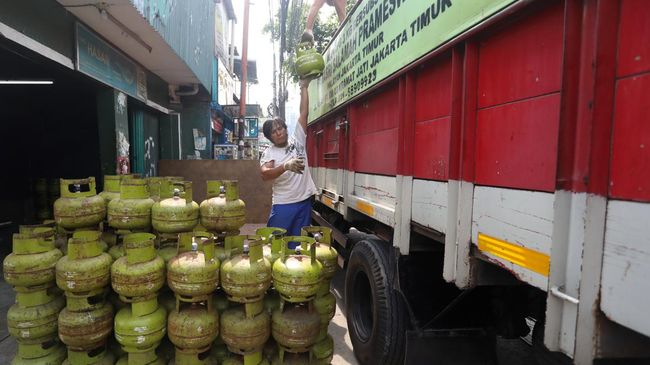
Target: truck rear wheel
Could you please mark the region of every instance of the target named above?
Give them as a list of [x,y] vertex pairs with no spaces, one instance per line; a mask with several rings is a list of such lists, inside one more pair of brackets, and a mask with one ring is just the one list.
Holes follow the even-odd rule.
[[355,354],[360,363],[366,365],[393,365],[402,364],[405,344],[405,335],[407,319],[403,302],[398,293],[391,288],[395,273],[389,262],[387,250],[383,247],[387,243],[364,240],[356,244],[349,258],[345,282],[346,311],[348,327]]

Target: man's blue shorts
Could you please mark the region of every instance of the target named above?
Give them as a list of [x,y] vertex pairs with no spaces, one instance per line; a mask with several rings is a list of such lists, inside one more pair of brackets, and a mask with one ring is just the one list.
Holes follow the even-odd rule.
[[[287,204],[276,204],[272,205],[272,209],[270,215],[267,225],[269,227],[275,227],[287,229],[287,235],[294,236],[299,236],[301,232],[301,228],[311,224],[311,211],[313,198],[311,197],[299,202]],[[291,243],[290,248],[295,248],[298,243]]]

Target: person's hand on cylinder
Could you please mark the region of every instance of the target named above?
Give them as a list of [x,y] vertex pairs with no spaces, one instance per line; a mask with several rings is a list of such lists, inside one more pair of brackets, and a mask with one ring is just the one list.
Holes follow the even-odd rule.
[[302,174],[305,167],[304,160],[303,158],[299,157],[295,158],[293,158],[284,163],[284,169],[287,171],[291,171],[295,173]]

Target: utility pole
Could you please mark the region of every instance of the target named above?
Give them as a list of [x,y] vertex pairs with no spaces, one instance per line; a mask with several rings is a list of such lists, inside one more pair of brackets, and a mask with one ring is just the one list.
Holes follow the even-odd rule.
[[242,73],[241,88],[240,109],[239,113],[241,118],[245,117],[246,96],[247,72],[247,64],[248,42],[249,8],[249,0],[244,0],[244,8],[243,31],[242,60],[242,66],[241,64]]
[[279,61],[280,65],[279,98],[279,113],[281,118],[285,119],[285,102],[286,88],[284,68],[283,69],[284,61],[284,56],[286,49],[286,23],[288,10],[289,0],[280,0],[281,7],[280,16],[280,46]]

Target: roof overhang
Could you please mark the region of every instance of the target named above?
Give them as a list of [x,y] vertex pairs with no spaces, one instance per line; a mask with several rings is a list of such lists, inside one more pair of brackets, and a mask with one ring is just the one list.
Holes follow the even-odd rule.
[[166,41],[139,12],[129,0],[114,0],[109,3],[103,1],[73,0],[56,0],[62,5],[95,32],[100,35],[123,53],[168,83],[173,85],[192,84],[202,84],[198,78],[184,60],[180,58]]
[[232,0],[221,0],[225,3],[224,4],[228,18],[236,22],[236,15],[233,7]]

